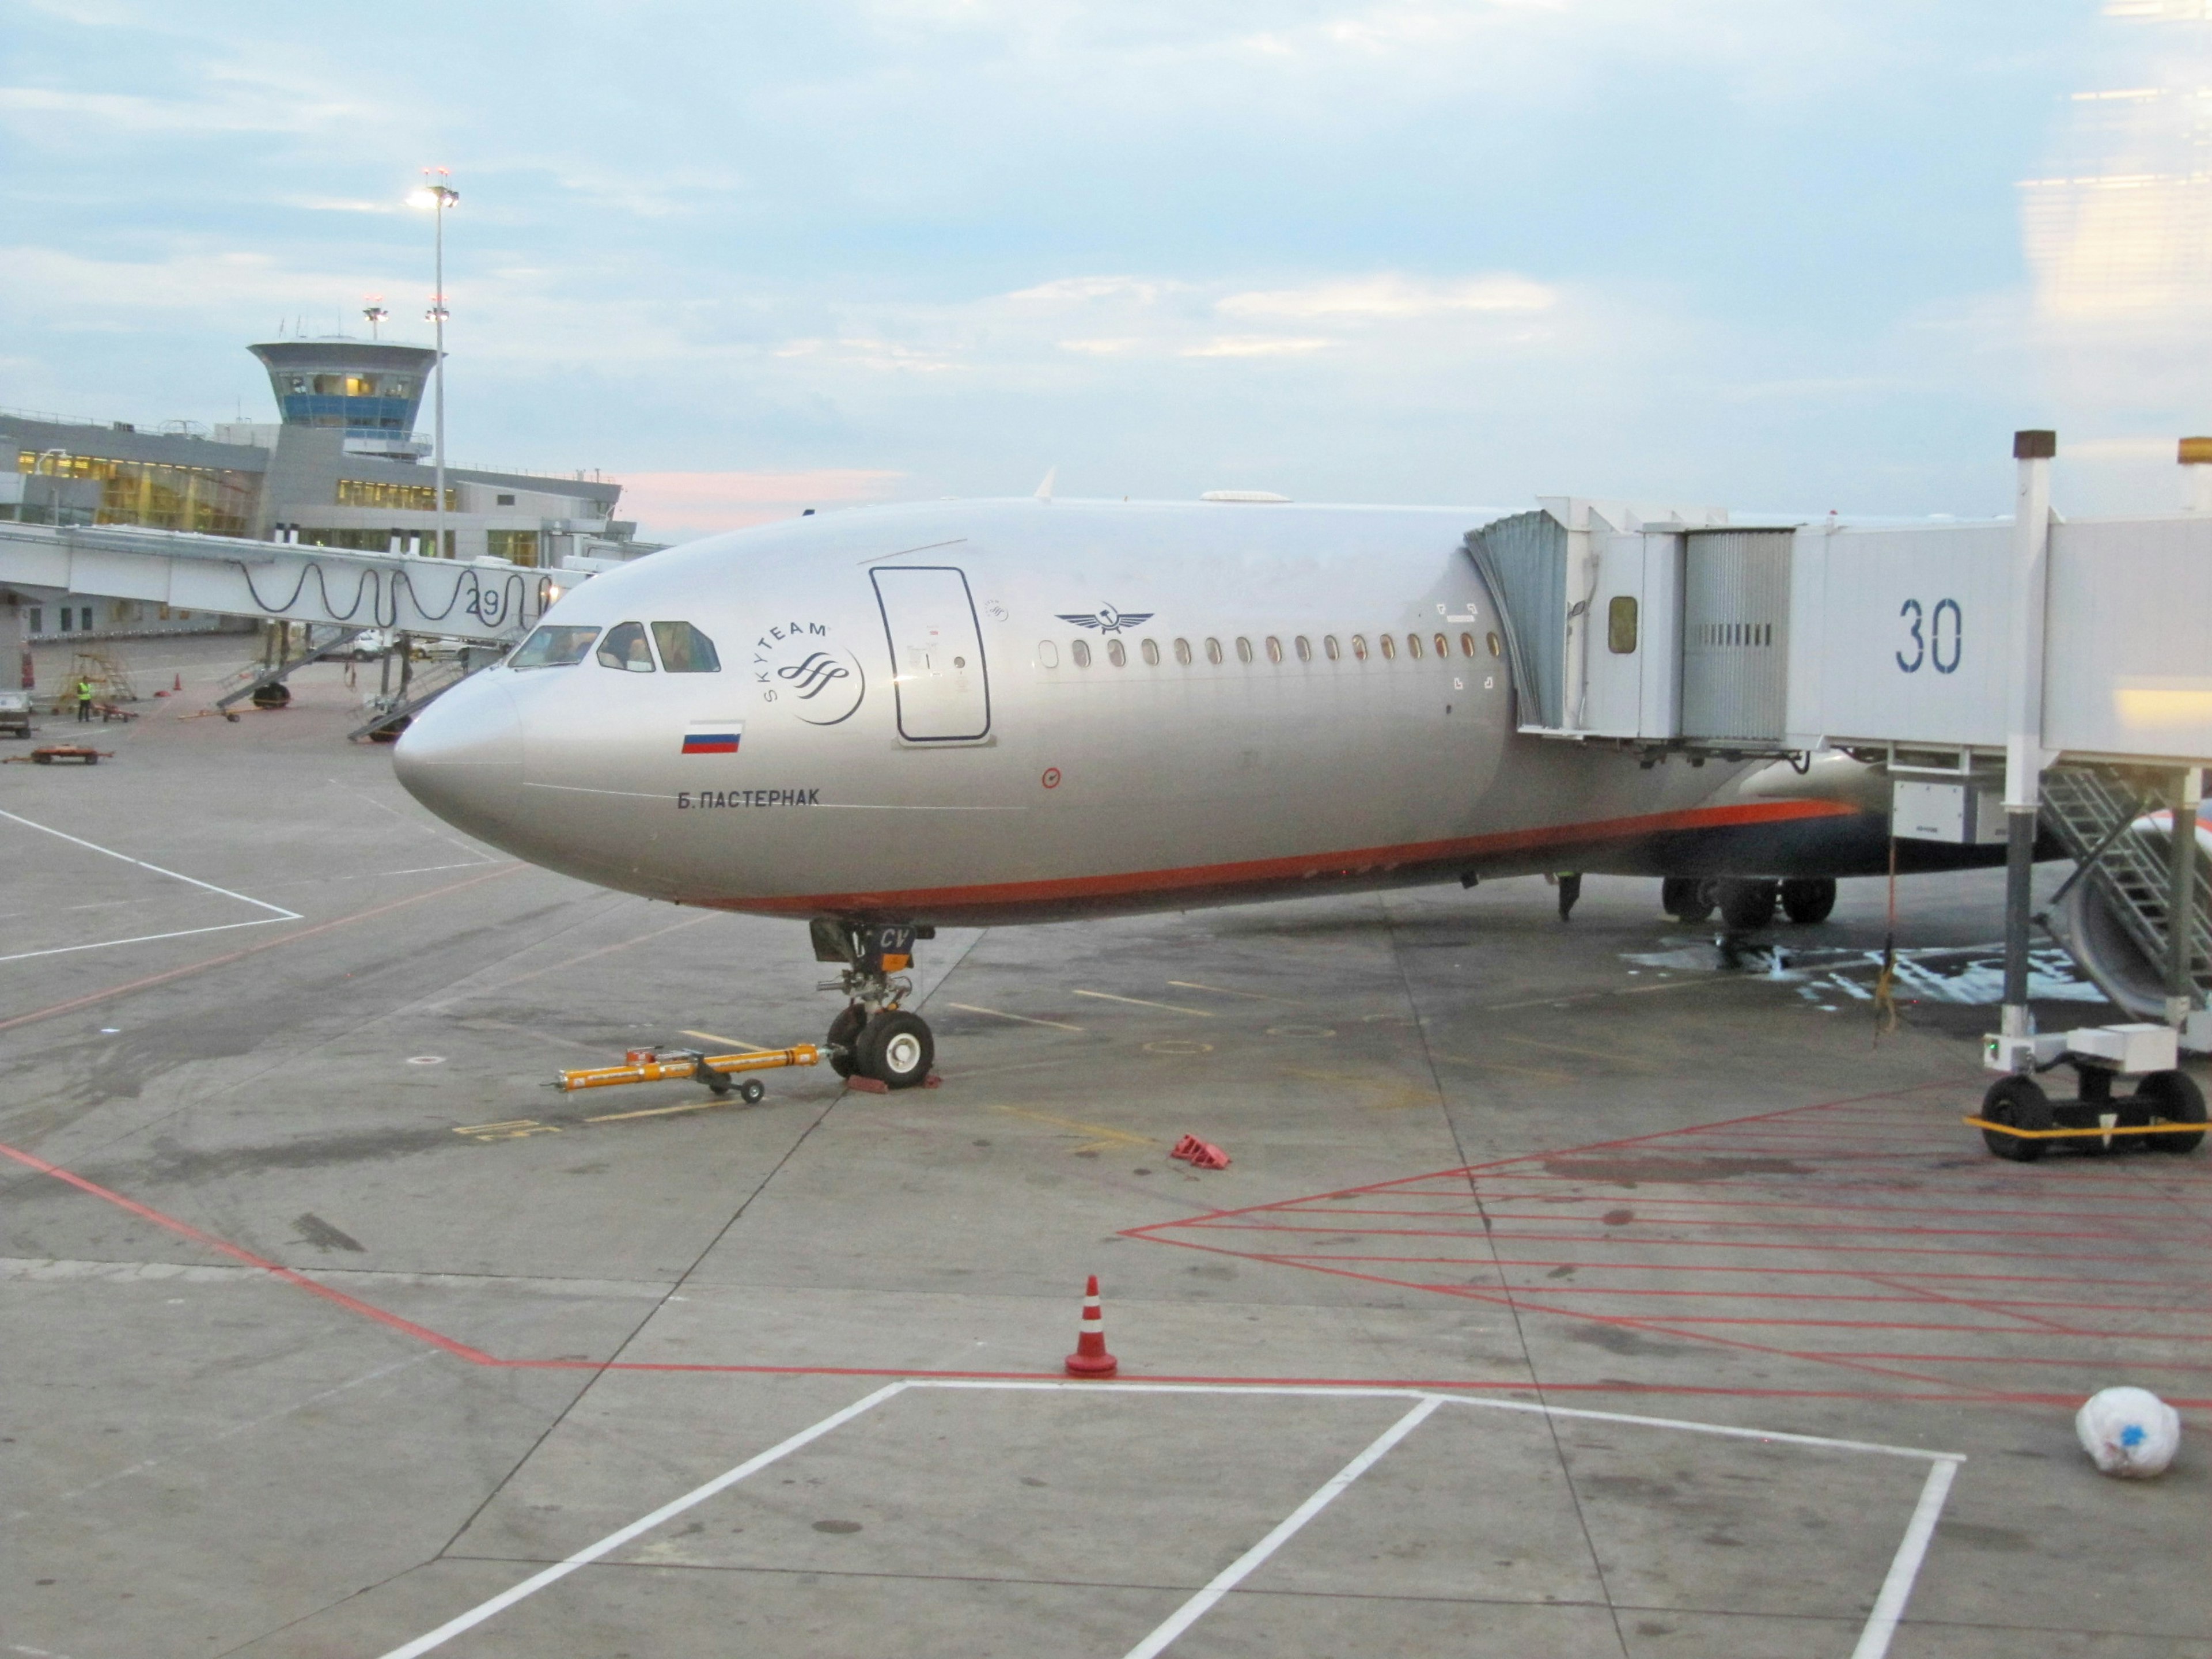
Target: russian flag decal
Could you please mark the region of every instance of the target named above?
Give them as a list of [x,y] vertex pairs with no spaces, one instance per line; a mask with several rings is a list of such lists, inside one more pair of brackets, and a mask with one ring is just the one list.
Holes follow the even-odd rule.
[[681,752],[686,755],[733,754],[739,752],[744,723],[736,721],[691,722],[685,732]]

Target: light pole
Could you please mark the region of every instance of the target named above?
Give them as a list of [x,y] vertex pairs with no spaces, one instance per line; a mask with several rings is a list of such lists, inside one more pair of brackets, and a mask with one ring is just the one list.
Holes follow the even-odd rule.
[[435,374],[434,442],[434,501],[435,556],[447,556],[445,458],[444,351],[443,332],[447,313],[443,290],[442,264],[442,227],[444,213],[459,200],[459,192],[449,186],[447,170],[439,167],[434,181],[431,169],[424,169],[424,185],[409,198],[413,205],[429,208],[434,213],[435,261],[435,289],[428,316],[434,325]]
[[372,331],[372,341],[380,338],[379,331],[380,324],[389,319],[390,313],[381,302],[382,295],[370,295],[362,313]]

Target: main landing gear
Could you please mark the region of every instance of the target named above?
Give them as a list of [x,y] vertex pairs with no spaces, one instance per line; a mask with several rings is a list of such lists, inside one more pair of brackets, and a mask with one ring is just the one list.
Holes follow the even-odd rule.
[[933,1036],[925,1020],[899,1005],[914,989],[906,972],[912,965],[915,940],[933,936],[934,929],[890,924],[855,924],[823,917],[811,924],[817,960],[843,964],[838,979],[823,982],[819,988],[842,992],[848,1002],[830,1024],[823,1045],[833,1069],[843,1077],[871,1079],[891,1090],[921,1086],[930,1079],[934,1055]]
[[1662,880],[1662,907],[1678,921],[1688,927],[1705,922],[1718,908],[1724,926],[1731,932],[1753,932],[1771,926],[1778,909],[1794,924],[1812,925],[1826,920],[1832,912],[1838,895],[1835,879],[1825,878],[1771,879],[1669,878]]

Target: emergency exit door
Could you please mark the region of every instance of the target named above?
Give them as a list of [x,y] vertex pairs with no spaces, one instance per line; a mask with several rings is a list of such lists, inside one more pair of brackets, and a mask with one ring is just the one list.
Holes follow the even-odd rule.
[[902,738],[920,742],[975,741],[987,736],[991,724],[988,678],[978,620],[963,573],[956,568],[888,566],[872,571],[891,655],[898,729]]

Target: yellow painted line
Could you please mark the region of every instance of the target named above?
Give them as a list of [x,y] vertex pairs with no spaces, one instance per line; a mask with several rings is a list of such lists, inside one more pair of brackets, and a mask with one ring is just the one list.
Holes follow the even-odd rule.
[[2028,1130],[1995,1122],[1973,1115],[1961,1118],[1963,1124],[2021,1139],[2045,1139],[2107,1138],[2117,1135],[2203,1133],[2207,1131],[2204,1124],[2169,1121],[2141,1126],[2100,1126],[2081,1128],[2056,1127],[2045,1130]]
[[743,1040],[701,1030],[683,1029],[679,1034],[691,1036],[707,1041],[730,1045],[732,1048],[751,1052],[769,1052],[765,1048]]
[[1559,1083],[1576,1081],[1572,1074],[1554,1070],[1517,1066],[1501,1061],[1478,1059],[1436,1052],[1432,1057],[1444,1062],[1480,1068],[1500,1070]]
[[1377,1097],[1369,1103],[1373,1109],[1401,1109],[1431,1107],[1439,1103],[1436,1093],[1411,1085],[1341,1073],[1322,1072],[1294,1067],[1281,1068],[1285,1075],[1370,1091]]
[[1594,1050],[1577,1047],[1498,1033],[1487,1035],[1486,1040],[1502,1042],[1608,1062],[1651,1068],[1653,1063],[1629,1054]]
[[1699,987],[1763,980],[1764,975],[1713,972],[1697,976],[1631,988],[1619,987],[1594,991],[1564,993],[1559,995],[1503,1004],[1477,1006],[1475,1012],[1505,1012],[1577,1004],[1611,996],[1657,993]]
[[1196,989],[1206,992],[1249,1000],[1263,1000],[1291,1006],[1304,1006],[1303,1003],[1291,1000],[1231,989],[1189,981],[1169,981],[1168,984],[1177,988]]
[[584,1121],[589,1123],[600,1123],[678,1114],[712,1109],[730,1103],[718,1099],[653,1109],[647,1109],[586,1117]]
[[1085,1028],[1066,1023],[1024,1016],[976,1006],[948,1001],[945,1006],[963,1012],[970,1012],[1017,1022],[1082,1033]]
[[1152,1139],[1132,1134],[1107,1127],[1087,1123],[1012,1106],[997,1105],[990,1109],[1090,1136],[1101,1144],[1118,1144],[1150,1147],[1159,1144]]
[[1216,1014],[1212,1012],[1079,988],[1073,991],[1073,994],[1203,1018],[1216,1018]]

